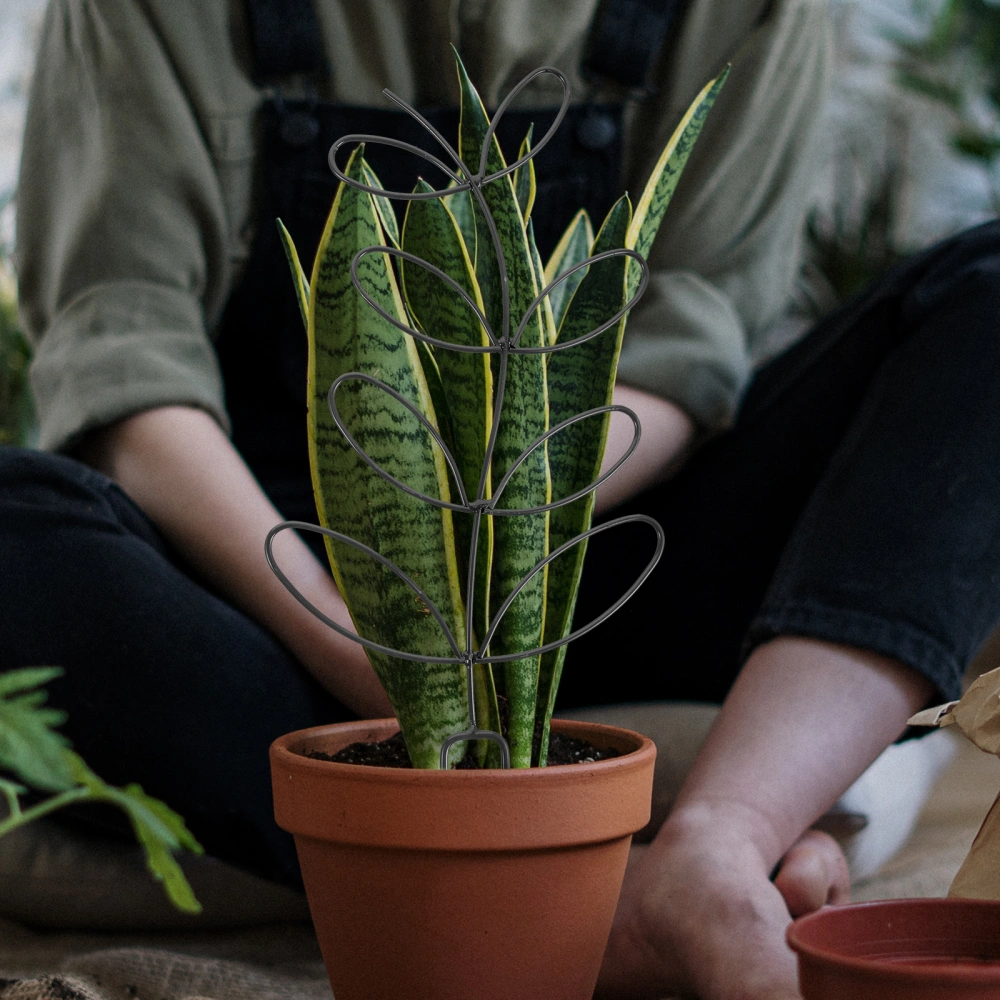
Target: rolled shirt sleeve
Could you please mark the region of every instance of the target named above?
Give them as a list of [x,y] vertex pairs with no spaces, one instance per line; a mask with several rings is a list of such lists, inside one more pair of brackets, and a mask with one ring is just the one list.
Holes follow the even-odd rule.
[[[36,349],[30,377],[39,417],[41,447],[65,450],[87,430],[154,406],[178,403],[204,408],[226,426],[221,378],[207,330],[222,306],[229,278],[228,221],[217,171],[180,68],[163,46],[164,37],[139,4],[125,0],[53,0],[45,17],[24,142],[18,205],[18,256],[22,318]],[[190,15],[185,30],[196,38],[198,16]]]
[[830,48],[825,4],[820,0],[786,0],[738,5],[721,0],[693,3],[679,42],[662,67],[658,100],[639,109],[632,126],[633,138],[629,190],[640,192],[652,165],[687,105],[712,74],[731,61],[732,71],[695,146],[651,252],[651,286],[629,320],[619,367],[619,379],[676,402],[692,416],[703,433],[718,431],[731,424],[752,373],[756,348],[766,330],[787,308],[800,263],[803,225],[823,151],[821,113],[828,81]]
[[[223,389],[212,339],[252,229],[253,122],[262,94],[250,81],[240,3],[177,4],[169,0],[52,0],[45,19],[26,129],[18,203],[18,267],[23,323],[36,348],[31,375],[44,449],[68,449],[85,432],[155,405],[182,404],[203,408],[227,428]],[[706,124],[652,249],[650,290],[631,316],[619,368],[620,379],[677,402],[708,433],[729,425],[751,374],[755,342],[786,306],[798,266],[800,236],[817,161],[819,112],[828,68],[824,0],[692,0],[681,33],[657,69],[657,96],[634,109],[626,138],[626,178],[635,198],[677,122],[707,79],[730,60],[733,72]],[[413,103],[446,103],[456,98],[450,67],[421,55],[451,32],[471,73],[495,99],[527,70],[546,63],[564,68],[579,95],[584,85],[576,71],[596,0],[563,0],[559,18],[535,0],[460,1],[455,19],[452,0],[428,0],[427,15],[412,22],[390,18],[383,32],[369,30],[377,5],[366,0],[317,0],[334,74],[321,96],[360,105],[378,101],[375,82],[386,77],[394,90]],[[408,58],[388,59],[406,37]],[[370,73],[345,73],[361,57]]]

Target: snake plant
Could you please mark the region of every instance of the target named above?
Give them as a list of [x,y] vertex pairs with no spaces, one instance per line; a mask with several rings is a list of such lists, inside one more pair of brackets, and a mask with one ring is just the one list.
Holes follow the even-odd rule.
[[[594,499],[587,490],[600,472],[626,312],[638,290],[649,250],[688,155],[726,74],[712,81],[699,94],[666,145],[634,210],[627,194],[614,204],[595,236],[586,211],[578,212],[547,262],[535,247],[532,217],[546,208],[536,202],[530,135],[525,139],[515,170],[509,171],[481,100],[458,59],[461,104],[457,168],[450,189],[439,194],[420,180],[400,226],[359,144],[350,155],[325,226],[309,278],[279,221],[308,337],[308,436],[314,492],[326,542],[334,578],[395,710],[414,767],[439,768],[446,739],[469,729],[472,716],[507,739],[512,767],[545,765],[551,718],[566,646],[532,653],[569,636],[586,544],[571,541],[590,527]],[[499,764],[494,746],[478,740],[459,743],[445,757],[452,763],[472,751],[486,767]],[[581,339],[618,314],[622,316],[601,334]],[[557,429],[565,421],[598,407],[599,413]],[[433,662],[417,662],[385,651],[405,651]],[[467,672],[474,672],[474,703],[468,695]],[[577,493],[582,496],[565,506],[547,506]],[[483,182],[474,191],[463,177]]]

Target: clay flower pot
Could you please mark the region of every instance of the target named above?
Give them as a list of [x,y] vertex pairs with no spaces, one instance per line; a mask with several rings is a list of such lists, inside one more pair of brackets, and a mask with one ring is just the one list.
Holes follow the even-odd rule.
[[314,760],[302,754],[315,750],[331,753],[352,742],[383,740],[398,729],[394,720],[352,722],[299,731],[280,738],[270,747],[276,821],[294,836],[314,924],[336,1000],[590,1000],[610,930],[633,834],[649,820],[655,748],[650,739],[623,729],[589,723],[556,721],[553,728],[603,747],[616,747],[624,756],[597,762],[526,770],[438,771],[382,768]]
[[798,953],[800,990],[806,1000],[995,1000],[1000,994],[1000,903],[994,901],[932,898],[882,901],[826,908],[794,921],[787,934],[789,945]]

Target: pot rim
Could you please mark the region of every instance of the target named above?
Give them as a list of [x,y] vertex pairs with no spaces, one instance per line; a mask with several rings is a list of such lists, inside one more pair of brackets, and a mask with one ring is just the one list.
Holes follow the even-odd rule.
[[295,834],[343,843],[435,850],[528,850],[558,848],[613,840],[631,835],[648,823],[656,748],[651,739],[624,729],[594,723],[559,721],[558,730],[623,750],[623,756],[587,763],[531,769],[433,770],[377,767],[311,759],[301,752],[311,745],[328,752],[355,740],[384,739],[398,728],[395,719],[334,724],[286,734],[271,745],[271,758],[276,820],[281,827]]
[[319,771],[334,768],[343,770],[342,778],[390,783],[400,781],[408,784],[418,779],[424,782],[527,781],[557,780],[573,775],[577,781],[582,775],[638,766],[657,751],[650,737],[630,730],[602,723],[557,719],[551,721],[561,731],[599,732],[636,745],[633,749],[622,753],[617,757],[591,762],[528,768],[439,770],[389,767],[321,760],[307,757],[300,748],[306,741],[354,728],[360,731],[392,724],[398,728],[397,719],[390,717],[376,720],[354,720],[303,729],[282,735],[272,743],[271,752],[278,760],[292,758],[298,767],[304,766]]
[[801,940],[802,929],[824,921],[833,913],[840,915],[858,911],[875,909],[886,910],[893,909],[946,908],[955,910],[964,909],[1000,912],[1000,902],[991,900],[931,897],[923,898],[876,900],[838,906],[828,906],[795,920],[787,929],[786,938],[789,947],[800,955],[816,961],[836,966],[839,970],[850,971],[897,982],[932,985],[953,985],[959,972],[963,982],[985,985],[994,985],[1000,982],[1000,969],[996,963],[984,968],[969,964],[956,965],[955,971],[931,970],[924,966],[846,955],[832,948]]

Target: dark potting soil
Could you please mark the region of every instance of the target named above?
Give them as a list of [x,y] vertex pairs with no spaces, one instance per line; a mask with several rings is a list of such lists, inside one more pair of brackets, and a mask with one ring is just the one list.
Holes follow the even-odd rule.
[[[412,768],[400,731],[387,739],[379,742],[358,742],[350,744],[332,755],[316,750],[305,755],[313,759],[381,767]],[[620,756],[620,752],[613,748],[598,748],[587,742],[554,731],[551,736],[547,761],[549,765],[556,765],[586,763]],[[475,759],[468,754],[455,769],[479,769]]]

